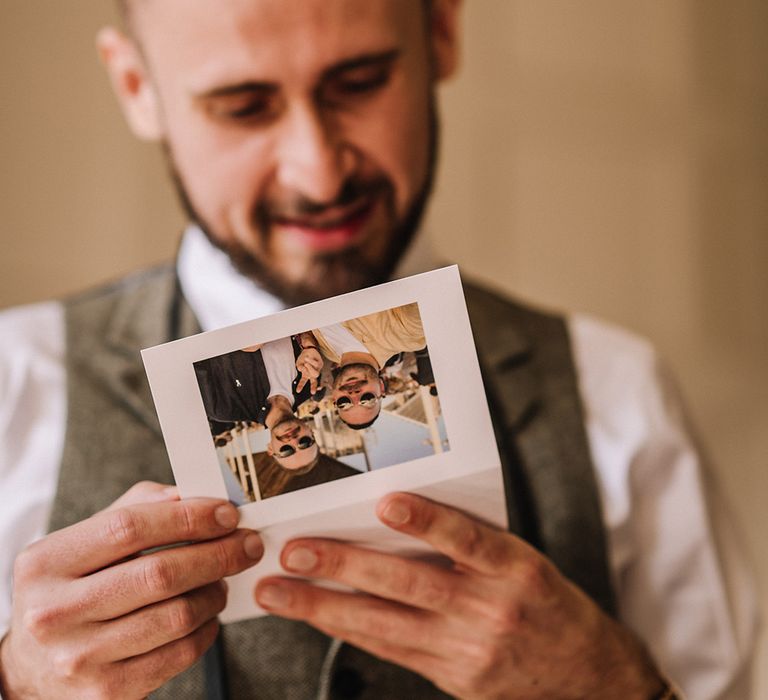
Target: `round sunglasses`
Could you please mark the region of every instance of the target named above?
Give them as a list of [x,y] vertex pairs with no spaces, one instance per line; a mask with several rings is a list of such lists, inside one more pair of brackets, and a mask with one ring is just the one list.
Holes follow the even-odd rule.
[[[296,453],[296,449],[290,444],[283,444],[275,454],[276,457],[283,458],[288,458]],[[315,439],[311,436],[304,435],[298,439],[298,450],[307,450],[315,444]]]
[[[376,405],[381,400],[382,396],[377,396],[371,392],[366,392],[361,395],[359,402],[359,405],[366,407],[370,407]],[[350,397],[342,396],[333,403],[339,411],[345,411],[349,409],[354,405]]]

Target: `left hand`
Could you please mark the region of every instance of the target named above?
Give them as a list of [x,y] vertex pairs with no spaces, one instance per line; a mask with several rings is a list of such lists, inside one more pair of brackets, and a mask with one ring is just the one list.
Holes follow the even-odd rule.
[[389,527],[424,541],[454,562],[450,569],[329,540],[303,538],[286,544],[280,562],[289,573],[346,584],[356,592],[332,591],[295,578],[271,577],[258,582],[255,593],[258,604],[273,614],[305,621],[323,632],[425,676],[447,693],[463,698],[652,698],[664,685],[645,649],[631,633],[601,611],[589,597],[566,578],[549,561],[520,538],[488,526],[453,509],[411,494],[397,493],[380,500],[376,514]]

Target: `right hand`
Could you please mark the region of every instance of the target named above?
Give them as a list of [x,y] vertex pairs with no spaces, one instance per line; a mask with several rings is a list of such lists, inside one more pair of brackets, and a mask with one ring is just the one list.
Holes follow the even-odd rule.
[[[236,529],[239,513],[229,502],[211,499],[177,500],[177,495],[159,485],[143,483],[134,487],[109,508],[81,522],[51,534],[26,548],[17,558],[14,567],[13,611],[10,629],[0,645],[0,691],[5,700],[21,698],[119,698],[127,700],[142,698],[194,663],[214,641],[218,628],[216,617],[226,604],[226,585],[222,579],[246,569],[259,561],[264,549],[257,533]],[[143,550],[181,543],[186,544],[147,553]]]
[[300,392],[309,381],[310,384],[310,390],[312,394],[316,394],[318,387],[318,379],[321,373],[323,365],[322,357],[317,349],[312,347],[308,347],[303,349],[296,360],[296,367],[300,374],[299,380],[295,391]]

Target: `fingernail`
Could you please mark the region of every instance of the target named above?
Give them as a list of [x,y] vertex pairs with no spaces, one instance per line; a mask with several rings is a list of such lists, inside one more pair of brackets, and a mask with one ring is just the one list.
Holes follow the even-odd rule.
[[291,595],[285,588],[275,584],[271,584],[265,586],[258,591],[257,596],[258,603],[264,608],[273,609],[285,608],[289,606],[291,602]]
[[259,535],[255,533],[251,533],[244,538],[243,547],[246,554],[250,559],[258,560],[262,557],[264,550],[262,541]]
[[236,527],[239,520],[239,514],[236,508],[231,504],[223,504],[215,509],[214,516],[217,523],[223,528],[232,529]]
[[289,552],[286,558],[285,563],[286,568],[294,571],[303,572],[307,572],[315,568],[318,562],[318,557],[316,553],[309,549],[301,547],[297,547]]
[[383,519],[394,525],[404,525],[409,521],[411,513],[409,507],[400,501],[393,501],[386,506],[381,515]]

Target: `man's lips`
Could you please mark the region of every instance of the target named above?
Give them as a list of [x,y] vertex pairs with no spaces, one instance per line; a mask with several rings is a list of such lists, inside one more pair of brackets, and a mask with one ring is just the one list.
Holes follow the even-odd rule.
[[334,209],[321,215],[295,218],[275,217],[273,221],[282,234],[294,238],[299,245],[315,251],[329,251],[346,247],[357,238],[370,218],[375,208],[375,202],[370,200],[343,211]]

